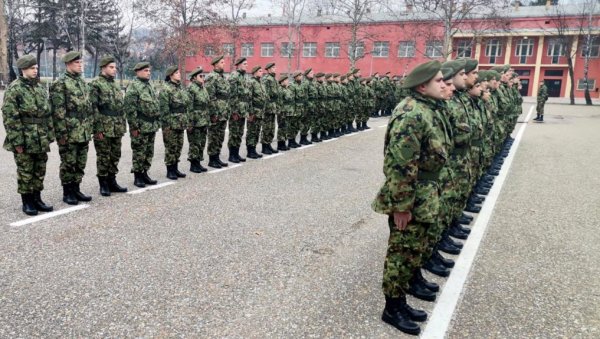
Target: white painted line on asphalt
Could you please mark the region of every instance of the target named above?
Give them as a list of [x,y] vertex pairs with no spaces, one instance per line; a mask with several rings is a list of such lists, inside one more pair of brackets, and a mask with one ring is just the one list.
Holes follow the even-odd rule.
[[265,156],[264,155],[262,159],[264,160],[284,155],[286,153],[282,153],[280,150],[280,153],[276,153],[271,155]]
[[127,194],[129,194],[133,195],[142,193],[147,191],[152,190],[158,189],[163,187],[175,184],[177,182],[171,181],[170,182],[158,183],[160,184],[152,185],[147,185],[146,187],[131,191],[127,192]]
[[328,143],[334,141],[338,140],[336,139],[338,138],[330,138],[332,139],[324,140],[323,139],[323,143]]
[[49,219],[54,217],[70,213],[79,210],[84,209],[90,206],[86,204],[81,204],[75,206],[47,213],[42,214],[37,216],[25,219],[11,223],[10,226],[17,227],[37,222],[43,220]]
[[[496,179],[485,201],[468,238],[458,258],[450,276],[443,288],[425,329],[420,338],[444,339],[448,328],[470,270],[484,234],[487,228],[494,209],[495,205],[505,181],[527,124],[523,124],[519,128],[509,155],[504,161],[504,165]],[[526,120],[529,119],[533,111],[533,106],[527,116]]]
[[377,126],[378,128],[382,128],[387,127],[387,123],[386,125]]
[[296,149],[297,150],[303,150],[316,146],[316,144],[312,143],[314,144],[305,145],[301,147]]
[[207,172],[212,174],[221,172],[235,168],[240,167],[243,165],[241,164],[236,164],[234,165],[229,165],[228,167],[224,167],[219,169],[213,170]]

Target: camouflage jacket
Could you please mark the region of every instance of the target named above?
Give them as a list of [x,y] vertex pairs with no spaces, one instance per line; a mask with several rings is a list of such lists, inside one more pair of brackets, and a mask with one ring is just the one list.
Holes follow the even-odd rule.
[[201,127],[209,125],[209,96],[207,91],[203,84],[196,82],[192,82],[188,88],[188,92],[190,97],[191,105],[189,118],[191,127]]
[[388,126],[385,139],[383,171],[385,176],[385,181],[372,205],[373,210],[379,213],[391,215],[395,212],[411,212],[415,221],[425,223],[434,223],[438,221],[440,205],[439,199],[440,189],[439,183],[440,173],[447,161],[449,155],[443,144],[448,143],[443,121],[439,117],[443,108],[443,103],[414,92],[402,102],[394,110]]
[[318,81],[314,81],[314,87],[316,91],[316,96],[314,100],[314,109],[313,113],[319,115],[321,115],[323,112],[324,99],[325,95],[324,91],[325,91],[323,83]]
[[155,133],[160,127],[160,114],[161,114],[158,97],[155,89],[152,83],[148,80],[138,78],[131,82],[127,89],[124,100],[124,108],[129,126],[130,131],[138,130],[142,133]]
[[209,110],[211,118],[215,115],[219,121],[224,121],[228,120],[230,112],[229,100],[230,96],[230,87],[229,82],[225,78],[222,70],[220,71],[213,70],[206,78],[205,86],[210,98],[209,105],[210,110]]
[[191,100],[184,86],[180,83],[169,81],[164,84],[164,85],[159,95],[159,101],[161,113],[161,121],[163,131],[167,129],[178,130],[184,130],[190,127],[189,117],[189,113],[191,105]]
[[105,137],[115,138],[123,136],[126,130],[126,124],[123,109],[123,93],[112,77],[100,75],[89,83],[90,93],[90,97],[94,118],[93,133],[103,133]]
[[251,114],[253,114],[260,119],[263,117],[265,108],[267,103],[267,94],[263,85],[258,77],[252,77],[249,83],[251,92]]
[[336,82],[331,82],[330,85],[330,90],[329,95],[330,101],[329,106],[330,104],[330,109],[332,113],[337,114],[340,109],[341,111],[342,103],[342,94],[343,96],[341,84],[339,84]]
[[307,78],[302,81],[301,87],[305,93],[305,113],[310,114],[314,114],[317,107],[318,95],[318,91],[316,87],[316,80]]
[[279,92],[280,86],[275,78],[274,74],[265,74],[261,80],[267,95],[267,101],[265,109],[265,114],[278,114],[277,100],[279,96]]
[[28,79],[20,77],[9,85],[4,94],[2,109],[3,122],[6,133],[3,147],[7,150],[14,152],[16,146],[23,146],[25,153],[45,153],[50,151],[50,143],[54,141],[54,133],[50,107],[47,100],[47,94],[43,86],[39,83],[37,79]]
[[81,76],[66,72],[62,76],[53,83],[50,88],[50,100],[52,109],[54,126],[55,133],[58,140],[64,138],[70,143],[85,143],[90,141],[92,133],[93,116],[89,94],[89,88]]
[[251,110],[251,90],[250,86],[249,81],[246,77],[245,72],[240,70],[236,70],[238,71],[233,72],[229,78],[230,92],[230,101],[231,113],[237,113],[243,117],[247,117]]
[[447,114],[454,139],[453,155],[456,152],[465,152],[470,146],[472,129],[469,108],[461,98],[465,91],[459,92],[458,90],[453,97],[447,103],[446,107],[448,111]]
[[364,85],[364,94],[365,92],[364,98],[365,102],[365,106],[369,113],[373,110],[375,109],[376,102],[376,98],[375,93],[373,89],[370,85]]
[[284,116],[295,116],[295,110],[296,112],[294,97],[294,91],[291,85],[287,87],[281,86],[279,93],[280,95],[278,105],[280,108],[280,114]]
[[300,116],[303,114],[306,107],[307,96],[306,89],[300,82],[294,81],[290,83],[289,88],[292,93],[293,103],[293,108],[292,112],[289,112],[288,116]]

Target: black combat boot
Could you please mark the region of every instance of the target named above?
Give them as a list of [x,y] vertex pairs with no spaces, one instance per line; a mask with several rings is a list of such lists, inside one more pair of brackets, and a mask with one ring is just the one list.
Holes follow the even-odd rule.
[[283,140],[279,141],[278,140],[277,150],[280,151],[287,151],[291,149],[287,146],[286,147],[286,142]]
[[256,151],[256,146],[247,146],[247,157],[251,159],[258,159],[262,158],[262,155],[258,154]]
[[107,177],[108,185],[110,192],[115,193],[124,193],[128,191],[129,190],[125,187],[120,186],[116,180],[116,174],[112,174]]
[[440,264],[438,264],[431,260],[430,260],[428,261],[427,261],[423,267],[423,268],[432,273],[438,276],[443,277],[448,277],[450,274],[450,269]]
[[442,234],[441,243],[447,242],[446,243],[459,249],[462,249],[463,247],[463,243],[459,242],[456,241],[451,238],[450,237],[449,230],[444,230],[444,232]]
[[273,153],[269,144],[265,143],[263,143],[262,146],[262,153],[265,155],[269,155],[273,154]]
[[201,168],[200,161],[198,160],[190,160],[190,171],[194,173],[201,173],[203,172]]
[[465,240],[468,238],[469,234],[461,231],[460,229],[455,227],[452,227],[448,229],[448,235],[458,239]]
[[88,196],[82,193],[80,189],[80,183],[73,183],[73,192],[77,200],[80,201],[88,202],[92,200],[92,196]]
[[413,277],[409,283],[409,287],[407,291],[406,290],[407,294],[411,295],[418,299],[432,302],[436,300],[436,293],[428,288],[419,280],[413,275]]
[[177,177],[180,178],[185,178],[186,176],[186,174],[180,171],[179,172],[178,166],[178,162],[173,165],[174,169],[174,171]]
[[471,230],[470,229],[463,226],[457,221],[453,221],[450,226],[451,228],[455,228],[459,230],[464,233],[469,234],[470,234]]
[[216,155],[216,159],[219,163],[221,166],[222,167],[228,167],[228,163],[221,161],[219,155]]
[[339,137],[338,134],[337,136],[334,129],[330,129],[328,132],[329,137],[331,138],[335,138]]
[[[445,241],[441,241],[438,245],[438,250],[445,253],[456,255],[460,254],[461,250],[458,248],[450,244],[449,242]],[[436,274],[436,273],[430,270],[432,273]]]
[[157,180],[150,178],[147,172],[148,171],[145,171],[141,173],[143,179],[145,184],[148,185],[155,185],[157,184]]
[[452,268],[456,265],[455,264],[454,260],[445,258],[438,252],[437,247],[436,248],[433,252],[431,260],[436,264],[448,268]]
[[41,192],[39,191],[35,191],[31,194],[33,194],[33,202],[34,206],[38,211],[43,212],[49,212],[53,211],[53,206],[49,205],[46,204],[41,198]]
[[275,149],[273,149],[271,144],[268,144],[268,147],[273,154],[279,153],[280,152]]
[[167,172],[166,177],[171,180],[177,180],[178,178],[178,177],[175,172],[175,166],[173,165],[167,165],[166,168],[167,168]]
[[24,193],[26,194],[21,194],[22,200],[22,211],[27,215],[34,216],[38,214],[38,211],[34,205],[33,197],[33,193]]
[[329,136],[327,131],[322,131],[321,134],[321,140],[328,140],[332,138]]
[[322,140],[318,137],[318,133],[311,133],[311,142],[320,143]]
[[241,157],[239,152],[240,151],[240,147],[238,146],[235,147],[235,152],[236,156],[240,162],[246,162],[246,158]]
[[234,163],[239,163],[240,161],[236,156],[235,152],[235,148],[233,147],[229,147],[229,156],[228,161]]
[[218,155],[209,155],[209,161],[208,166],[211,167],[219,169],[222,168],[219,161],[216,159],[218,159]]
[[290,138],[289,140],[288,138],[288,146],[290,149],[294,149],[300,147],[300,145],[296,143],[295,139],[294,138]]
[[103,177],[99,176],[98,178],[100,189],[100,194],[103,196],[111,196],[111,193],[109,188],[108,183],[107,177]]
[[307,135],[301,135],[300,142],[301,145],[309,145],[309,141],[307,139]]
[[[413,278],[414,279],[418,280],[421,284],[428,289],[433,292],[438,292],[440,288],[438,284],[433,282],[428,281],[424,278],[422,274],[421,269],[417,269],[414,273]],[[435,254],[438,251],[434,251]]]
[[79,201],[78,200],[74,194],[72,186],[74,186],[71,184],[63,184],[63,201],[68,204],[71,205],[77,205]]
[[136,172],[134,172],[134,186],[142,188],[146,187],[146,185],[143,178],[142,173]]
[[[351,133],[359,132],[358,131],[358,129],[354,128],[353,123],[354,122],[350,122],[349,127]],[[357,122],[356,124],[358,128],[359,123]]]
[[[407,307],[405,295],[400,298],[390,298],[386,296],[386,304],[381,317],[382,321],[392,326],[405,333],[413,335],[420,335],[420,327],[414,321],[422,321],[426,320],[427,316],[425,312],[412,309]],[[412,320],[416,318],[420,320]]]
[[538,113],[536,117],[537,118],[535,118],[531,120],[538,121],[540,119],[540,115]]
[[543,116],[544,117],[543,115],[540,115],[540,118],[536,121],[540,122],[544,122]]
[[484,202],[484,197],[482,197],[476,194],[473,194],[469,197],[468,202],[469,203],[476,204],[480,204]]

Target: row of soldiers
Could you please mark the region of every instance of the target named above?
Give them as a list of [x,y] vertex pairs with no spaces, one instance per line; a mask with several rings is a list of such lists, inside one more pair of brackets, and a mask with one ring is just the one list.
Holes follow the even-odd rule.
[[[142,61],[134,66],[136,77],[129,85],[124,95],[115,81],[117,70],[115,59],[109,55],[99,60],[100,75],[87,84],[81,76],[83,65],[80,53],[73,51],[63,56],[66,72],[50,86],[49,95],[37,79],[38,68],[36,58],[27,54],[16,61],[22,75],[10,85],[5,94],[2,110],[6,136],[4,148],[14,153],[18,177],[18,193],[22,195],[23,211],[30,215],[54,210],[41,199],[50,143],[57,140],[61,162],[59,175],[63,189],[63,202],[74,206],[81,201],[90,201],[92,197],[81,192],[80,184],[84,175],[90,141],[94,143],[97,157],[97,174],[101,195],[128,191],[116,181],[123,136],[130,127],[134,186],[141,187],[158,183],[148,175],[153,159],[156,132],[162,128],[167,178],[174,180],[187,176],[177,168],[186,134],[189,144],[188,158],[191,172],[200,173],[208,170],[202,166],[205,147],[209,156],[208,166],[218,169],[229,165],[219,158],[228,125],[229,161],[236,163],[247,161],[239,154],[245,127],[247,157],[257,159],[263,157],[256,149],[261,142],[263,154],[272,154],[369,128],[367,122],[378,101],[374,88],[371,84],[380,80],[360,77],[360,70],[354,69],[346,74],[315,73],[310,69],[277,78],[275,63],[269,63],[264,68],[257,66],[248,71],[248,62],[244,57],[235,61],[236,70],[225,78],[223,55],[210,61],[214,69],[205,77],[201,67],[191,72],[189,86],[184,86],[178,66],[167,68],[165,82],[159,85],[150,82],[151,64]],[[277,148],[270,146],[277,139]]]
[[421,268],[442,277],[448,276],[455,262],[439,253],[459,254],[462,247],[461,239],[466,239],[471,231],[467,226],[474,218],[462,211],[477,213],[494,182],[511,147],[513,140],[510,135],[522,110],[522,99],[519,92],[519,79],[509,65],[495,67],[490,70],[478,71],[478,61],[471,59],[460,59],[445,62],[431,61],[414,68],[402,84],[407,96],[395,107],[385,135],[384,166],[385,181],[372,204],[373,211],[388,215],[389,239],[383,274],[383,291],[386,301],[381,320],[404,332],[415,335],[420,333],[418,322],[427,320],[427,313],[407,305],[406,294],[423,300],[434,301],[440,285],[424,279]]

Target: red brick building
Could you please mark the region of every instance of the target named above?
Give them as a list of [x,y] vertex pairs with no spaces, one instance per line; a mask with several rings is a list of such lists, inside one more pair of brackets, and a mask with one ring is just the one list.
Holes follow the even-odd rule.
[[[600,13],[592,13],[592,26],[588,25],[578,5],[564,6],[562,20],[569,25],[564,35],[576,37],[568,44],[557,36],[556,11],[552,6],[512,7],[501,22],[482,29],[476,19],[464,23],[453,37],[451,58],[462,56],[479,59],[481,69],[509,63],[521,76],[524,96],[536,96],[539,81],[547,82],[551,96],[568,97],[571,86],[575,86],[575,97],[583,97],[584,49],[587,35],[581,32],[584,20],[586,29],[591,26],[593,38],[590,45],[589,84],[593,98],[599,98],[600,76]],[[197,42],[196,52],[186,58],[186,67],[189,71],[201,64],[205,69],[210,69],[209,59],[220,53],[247,57],[250,67],[276,61],[279,72],[302,70],[310,67],[318,71],[346,73],[351,64],[349,56],[352,26],[347,17],[327,15],[302,18],[298,30],[291,30],[283,17],[247,18],[240,27],[237,39],[233,39],[227,30],[211,30],[209,34],[205,28],[195,28],[192,32]],[[442,24],[407,13],[372,13],[370,20],[358,26],[360,44],[356,52],[360,57],[356,61],[356,67],[360,68],[363,76],[390,71],[396,75],[403,75],[416,65],[430,59],[443,59]],[[568,75],[567,53],[572,53],[575,79],[576,84],[572,84]]]

